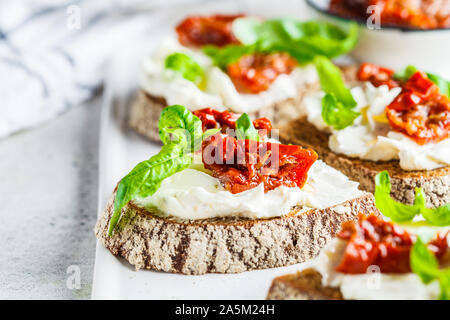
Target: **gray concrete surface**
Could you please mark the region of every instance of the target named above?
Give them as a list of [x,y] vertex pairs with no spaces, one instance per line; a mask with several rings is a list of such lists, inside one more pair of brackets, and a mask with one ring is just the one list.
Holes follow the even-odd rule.
[[[0,239],[1,243],[0,258],[0,299],[90,299],[95,250],[95,238],[92,230],[96,219],[97,193],[99,120],[100,112],[100,98],[98,97],[88,103],[74,108],[60,117],[37,128],[20,133],[0,141]],[[73,269],[67,269],[73,265],[78,266],[80,271],[80,289],[68,289],[67,278],[74,275]],[[75,283],[69,280],[69,284]]]

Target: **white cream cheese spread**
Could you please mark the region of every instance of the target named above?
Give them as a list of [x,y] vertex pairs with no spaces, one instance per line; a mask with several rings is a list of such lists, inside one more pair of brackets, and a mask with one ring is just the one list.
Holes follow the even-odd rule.
[[[298,89],[301,85],[314,83],[318,81],[318,75],[313,65],[298,67],[290,74],[279,75],[267,90],[256,94],[244,94],[237,91],[229,76],[220,69],[212,64],[211,59],[200,51],[181,46],[175,38],[167,38],[162,42],[156,53],[145,60],[143,66],[143,72],[141,78],[141,88],[151,95],[165,98],[168,104],[180,104],[192,110],[207,106],[219,109],[225,106],[236,112],[250,112],[289,98],[296,97],[298,93]],[[164,63],[167,56],[177,52],[185,53],[190,56],[203,68],[205,79],[199,86],[170,70],[164,69]]]
[[305,106],[304,111],[309,121],[320,130],[330,131],[329,146],[333,152],[357,158],[375,161],[385,161],[398,159],[402,170],[429,170],[450,165],[450,138],[446,139],[437,143],[428,143],[421,146],[405,135],[391,130],[384,113],[385,107],[391,103],[400,92],[400,88],[389,89],[386,85],[375,87],[369,82],[365,82],[363,86],[358,86],[351,89],[352,94],[357,103],[355,110],[362,114],[355,120],[353,125],[341,130],[335,130],[324,123],[321,114],[321,100],[324,94],[322,91],[305,96]]
[[263,183],[252,189],[235,194],[224,189],[218,179],[210,175],[207,170],[200,170],[189,168],[179,172],[163,180],[160,187],[152,196],[136,201],[139,205],[150,208],[156,208],[164,215],[173,216],[184,219],[201,219],[232,216],[252,218],[266,218],[285,215],[289,213],[294,206],[299,206],[303,209],[312,208],[320,209],[339,204],[348,200],[358,197],[362,194],[358,189],[358,183],[351,181],[343,174],[319,160],[313,164],[308,173],[308,180],[303,188],[281,186],[265,193]]

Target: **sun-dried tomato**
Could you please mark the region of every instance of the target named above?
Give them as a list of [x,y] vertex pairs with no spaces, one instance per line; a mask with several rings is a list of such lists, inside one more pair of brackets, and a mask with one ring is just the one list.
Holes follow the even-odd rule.
[[[196,110],[192,113],[195,115],[202,121],[202,127],[203,131],[214,128],[221,128],[222,133],[226,133],[228,128],[235,129],[237,119],[241,116],[239,114],[229,111],[218,111],[214,109],[210,108],[205,108],[203,109]],[[261,118],[253,120],[253,124],[255,129],[259,130],[260,137],[265,138],[269,134],[272,129],[272,125],[270,120],[266,118]]]
[[290,74],[298,64],[288,53],[274,53],[270,54],[258,53],[247,55],[242,57],[237,61],[227,66],[227,72],[239,92],[256,93],[267,90],[274,80],[281,74]]
[[[404,273],[411,272],[410,265],[410,252],[415,240],[415,236],[410,234],[406,231],[391,222],[388,222],[372,214],[367,216],[360,214],[357,222],[347,222],[342,225],[342,230],[337,236],[342,239],[348,241],[343,257],[336,269],[339,273],[358,274],[367,273],[369,266],[379,266],[381,273]],[[435,253],[438,259],[441,259],[448,250],[447,234],[440,234],[428,244],[429,249]]]
[[232,22],[236,19],[243,16],[241,13],[237,15],[222,15],[200,16],[191,16],[182,21],[176,28],[179,41],[183,45],[196,47],[206,45],[211,45],[222,46],[230,44],[237,44],[239,42],[232,32]]
[[434,82],[430,80],[426,74],[420,71],[415,72],[407,81],[398,81],[392,78],[394,73],[392,70],[368,63],[363,63],[357,72],[357,76],[360,81],[369,81],[375,86],[379,86],[385,84],[391,88],[400,86],[403,90],[385,110],[386,115],[393,130],[403,133],[421,145],[431,142],[439,142],[449,137],[450,133],[450,100],[447,96],[440,93],[439,88]]
[[407,82],[403,84],[403,90],[395,99],[391,104],[387,106],[385,112],[391,126],[394,130],[404,133],[421,145],[431,142],[439,142],[449,137],[450,131],[450,99],[446,96],[439,93],[439,88],[424,73],[417,71]]
[[218,178],[223,186],[232,193],[238,193],[255,187],[263,182],[265,192],[276,188],[280,186],[295,187],[303,187],[307,179],[307,175],[308,171],[317,158],[317,154],[312,149],[304,149],[298,146],[266,142],[260,142],[249,140],[237,140],[231,136],[223,134],[217,134],[203,141],[203,161],[205,168],[211,170],[213,175]]
[[382,67],[369,63],[363,63],[358,70],[357,75],[358,80],[363,81],[370,81],[373,85],[377,87],[383,85],[387,85],[390,89],[399,86],[399,83],[392,78],[394,71],[390,69]]

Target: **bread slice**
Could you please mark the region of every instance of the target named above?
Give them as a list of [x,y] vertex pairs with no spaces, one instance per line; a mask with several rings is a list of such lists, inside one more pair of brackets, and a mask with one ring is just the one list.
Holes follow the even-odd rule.
[[306,116],[292,122],[280,129],[280,140],[284,143],[291,143],[314,149],[322,160],[331,166],[345,174],[349,179],[360,183],[360,189],[374,193],[375,185],[374,179],[376,174],[384,170],[388,170],[391,180],[393,198],[404,203],[411,204],[414,202],[415,188],[419,187],[423,188],[427,198],[427,203],[429,206],[436,207],[444,204],[450,202],[450,166],[432,170],[406,171],[401,168],[398,160],[384,161],[376,162],[368,160],[362,160],[358,158],[351,158],[344,155],[334,153],[328,146],[329,134],[318,129],[312,124],[307,121]]
[[[158,126],[159,117],[163,108],[167,107],[167,101],[163,98],[153,96],[140,89],[131,105],[129,124],[131,128],[152,141],[159,141]],[[290,98],[273,104],[261,109],[248,113],[251,119],[266,117],[271,120],[274,127],[278,127],[286,123],[293,118],[300,116],[300,110],[301,101],[306,93],[318,89],[318,84],[311,84],[299,89],[296,97]]]
[[302,211],[295,207],[289,215],[267,219],[222,218],[199,220],[183,220],[158,216],[132,203],[123,208],[122,216],[112,236],[108,237],[108,226],[112,214],[115,194],[113,194],[95,228],[97,238],[113,254],[124,258],[137,269],[143,268],[161,271],[194,275],[208,273],[236,273],[251,270],[285,266],[303,262],[316,256],[321,248],[339,231],[342,222],[356,219],[359,212],[377,212],[372,194],[365,193],[359,197],[325,209]]
[[267,296],[267,300],[344,300],[341,292],[339,288],[329,287],[322,286],[322,275],[317,271],[315,269],[309,268],[295,274],[289,274],[278,277],[273,280]]

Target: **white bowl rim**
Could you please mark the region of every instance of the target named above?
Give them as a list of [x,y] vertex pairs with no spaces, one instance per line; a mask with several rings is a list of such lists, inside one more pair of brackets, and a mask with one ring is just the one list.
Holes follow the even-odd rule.
[[[346,18],[339,15],[326,10],[318,6],[315,2],[315,0],[305,0],[308,5],[315,10],[321,13],[340,20],[347,22],[355,22],[360,25],[366,26],[364,19],[350,18]],[[448,28],[423,29],[421,29],[404,27],[400,27],[389,25],[381,26],[381,30],[388,30],[404,32],[413,33],[418,32],[416,33],[435,32],[433,31],[441,32],[450,31],[450,27]]]

